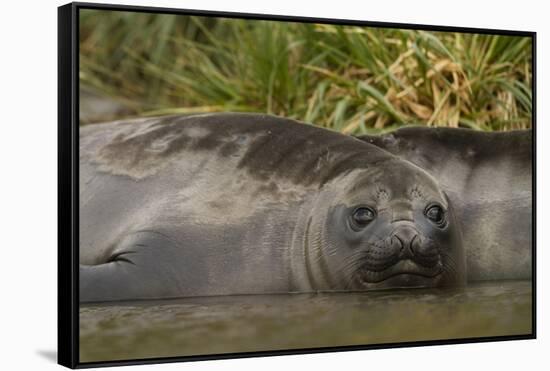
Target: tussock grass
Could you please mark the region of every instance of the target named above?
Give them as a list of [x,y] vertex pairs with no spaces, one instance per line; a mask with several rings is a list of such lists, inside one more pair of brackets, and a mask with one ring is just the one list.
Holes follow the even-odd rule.
[[80,83],[94,88],[124,103],[140,115],[229,111],[265,112],[310,122],[344,133],[355,134],[384,131],[405,124],[419,124],[436,126],[465,127],[481,130],[507,130],[531,127],[532,83],[531,38],[509,36],[467,34],[267,21],[256,21],[108,11],[82,10],[81,14]]

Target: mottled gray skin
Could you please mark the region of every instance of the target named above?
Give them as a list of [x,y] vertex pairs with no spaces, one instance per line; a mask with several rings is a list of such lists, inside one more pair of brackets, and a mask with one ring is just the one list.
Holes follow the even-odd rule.
[[[459,229],[448,201],[435,180],[422,169],[360,140],[294,121],[266,115],[244,114],[214,114],[182,117],[177,116],[92,125],[80,129],[80,298],[81,302],[163,298],[209,295],[280,293],[328,290],[357,290],[393,287],[461,286],[465,281],[464,257]],[[357,207],[366,205],[377,211],[376,218],[366,226],[352,228],[351,217]],[[445,210],[445,226],[435,226],[425,215],[426,207],[435,202]]]
[[374,144],[423,168],[436,178],[450,199],[456,212],[457,219],[461,222],[464,245],[467,256],[468,280],[531,279],[532,272],[532,130],[487,133],[467,129],[408,127],[380,136],[361,136],[367,143]]

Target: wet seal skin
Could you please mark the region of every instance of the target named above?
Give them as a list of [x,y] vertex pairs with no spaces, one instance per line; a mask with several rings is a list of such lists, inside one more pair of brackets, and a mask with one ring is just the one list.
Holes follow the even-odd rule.
[[142,119],[86,126],[80,129],[80,297],[81,302],[166,298],[210,295],[253,294],[393,288],[460,286],[466,282],[465,261],[460,230],[451,204],[435,179],[424,170],[381,149],[357,139],[295,121],[267,115],[227,113]]
[[415,164],[424,169],[434,177],[445,191],[452,203],[457,217],[461,224],[464,246],[466,252],[469,281],[513,279],[531,279],[532,273],[532,130],[501,132],[481,132],[468,129],[447,128],[406,127],[384,135],[358,137],[367,143],[375,145]]

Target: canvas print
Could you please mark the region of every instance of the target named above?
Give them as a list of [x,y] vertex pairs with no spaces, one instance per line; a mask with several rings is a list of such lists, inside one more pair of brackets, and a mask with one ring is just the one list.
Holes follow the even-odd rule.
[[95,9],[79,9],[79,209],[79,359],[81,363],[381,345],[533,334],[533,327],[533,36],[501,32],[464,32],[317,22]]

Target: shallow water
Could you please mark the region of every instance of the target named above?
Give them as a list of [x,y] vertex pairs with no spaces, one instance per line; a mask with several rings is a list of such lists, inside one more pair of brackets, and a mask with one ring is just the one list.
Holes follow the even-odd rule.
[[400,290],[369,292],[208,297],[160,301],[127,302],[114,304],[82,305],[80,309],[80,362],[242,352],[385,343],[395,342],[525,334],[531,333],[532,317],[532,287],[530,281],[501,281],[471,285],[464,289],[445,290],[431,289]]

